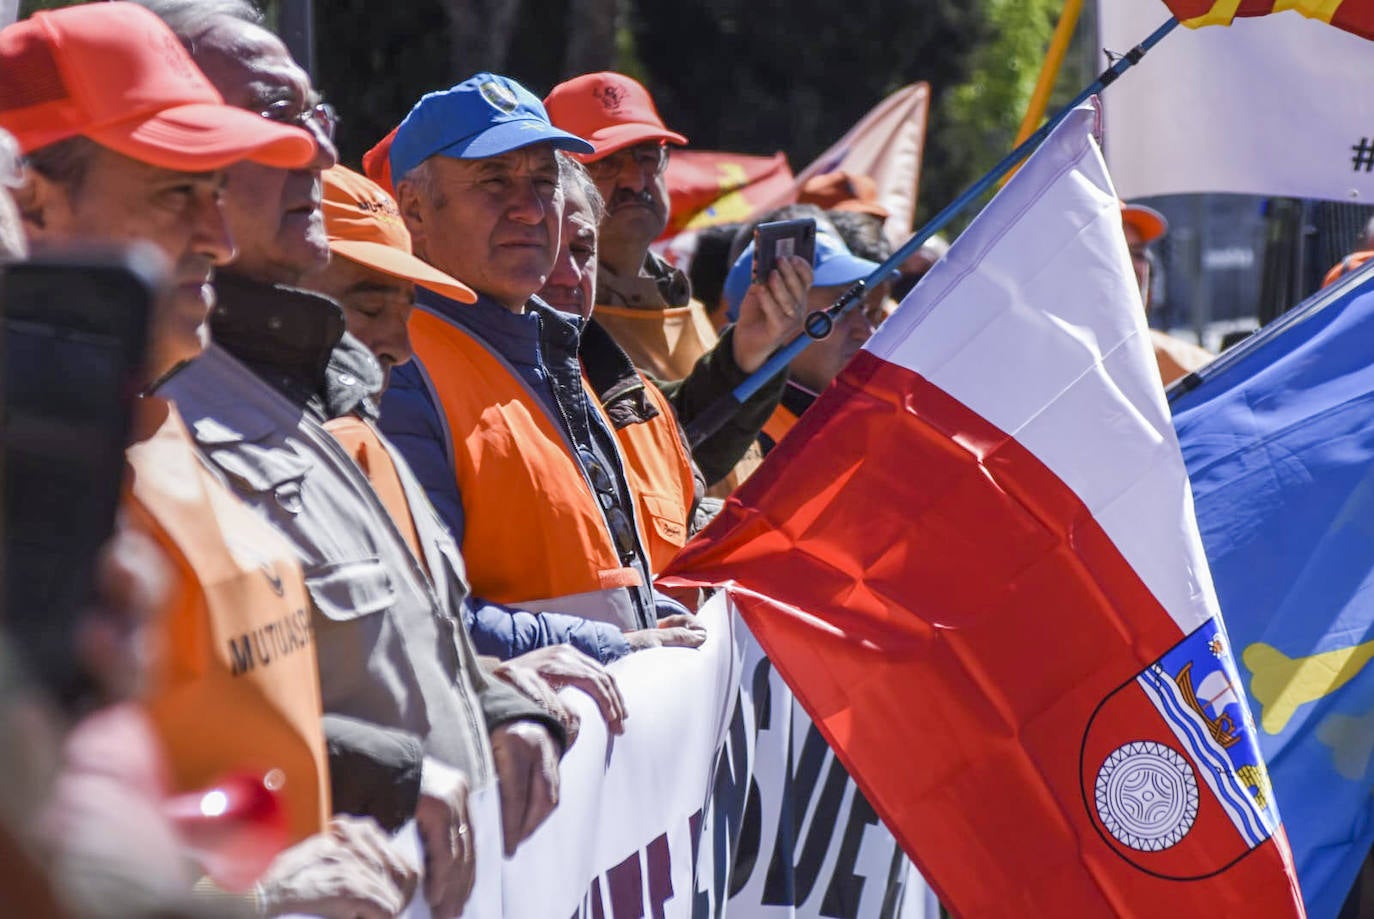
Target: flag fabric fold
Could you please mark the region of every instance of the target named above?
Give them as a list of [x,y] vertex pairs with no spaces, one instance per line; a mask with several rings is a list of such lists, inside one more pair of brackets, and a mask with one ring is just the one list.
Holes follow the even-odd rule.
[[1202,385],[1174,400],[1175,422],[1195,496],[1199,525],[1230,634],[1242,665],[1243,685],[1260,728],[1259,738],[1282,809],[1309,915],[1326,919],[1336,917],[1374,840],[1374,667],[1374,497],[1374,270],[1321,295],[1300,320],[1253,344],[1244,355],[1204,375]]
[[1238,17],[1256,17],[1289,10],[1296,11],[1307,17],[1325,22],[1368,39],[1374,39],[1374,3],[1369,0],[1163,0],[1181,24],[1193,28],[1215,25],[1228,26]]
[[764,202],[793,192],[794,178],[786,157],[781,151],[769,157],[687,149],[673,152],[665,176],[673,209],[662,237],[669,237],[708,226],[743,221]]
[[666,572],[670,582],[729,583],[743,616],[865,794],[951,910],[959,915],[1167,915],[1171,909],[1273,917],[1302,914],[1287,849],[1215,603],[1176,441],[1159,385],[1121,231],[1119,206],[1094,137],[1098,112],[1090,106],[1074,111],[977,219],[704,532]]

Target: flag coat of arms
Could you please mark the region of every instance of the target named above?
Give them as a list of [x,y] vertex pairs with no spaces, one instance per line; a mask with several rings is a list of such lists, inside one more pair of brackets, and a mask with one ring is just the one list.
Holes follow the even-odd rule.
[[1374,268],[1328,289],[1204,375],[1201,385],[1174,400],[1175,424],[1194,491],[1200,531],[1241,668],[1242,683],[1260,729],[1258,737],[1284,817],[1309,915],[1335,919],[1374,841],[1374,630],[1374,296]]
[[1085,105],[1061,124],[708,527],[665,573],[672,582],[729,583],[743,616],[859,785],[948,907],[959,916],[1239,915],[1291,916],[1303,913],[1287,848],[1197,535],[1188,484],[1151,352],[1121,230],[1119,206],[1095,138],[1098,110]]

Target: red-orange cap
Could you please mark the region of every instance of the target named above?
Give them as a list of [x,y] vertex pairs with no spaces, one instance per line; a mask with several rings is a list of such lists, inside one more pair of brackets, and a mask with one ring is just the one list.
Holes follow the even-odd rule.
[[218,169],[247,158],[273,167],[296,168],[309,164],[316,155],[316,142],[310,133],[226,104],[218,92],[202,74],[170,29],[151,11],[129,2],[106,2],[42,12],[0,30],[0,125],[13,133],[25,153],[80,134],[125,156],[162,168],[195,172]]
[[581,162],[593,162],[627,147],[646,141],[654,140],[680,145],[687,144],[687,137],[666,128],[647,89],[635,79],[615,72],[599,72],[580,76],[557,85],[543,102],[553,125],[590,142],[596,151],[589,155],[572,154]]
[[390,164],[390,149],[399,130],[399,125],[390,131],[385,137],[365,153],[362,158],[363,171],[366,176],[394,197],[397,191],[392,180]]
[[1141,238],[1142,242],[1148,243],[1160,238],[1167,233],[1168,225],[1166,218],[1158,211],[1146,206],[1137,204],[1130,204],[1120,201],[1123,224],[1133,227]]
[[804,183],[798,196],[798,204],[813,204],[824,210],[844,210],[865,213],[886,219],[890,212],[878,202],[876,181],[866,175],[838,171],[815,175]]
[[381,187],[366,177],[344,167],[336,166],[323,172],[323,211],[331,252],[392,276],[412,281],[457,301],[471,303],[477,300],[471,288],[413,255],[411,239],[395,202]]

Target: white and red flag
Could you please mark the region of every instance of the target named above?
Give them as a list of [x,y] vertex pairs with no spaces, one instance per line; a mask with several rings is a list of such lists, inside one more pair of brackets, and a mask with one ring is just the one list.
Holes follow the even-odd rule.
[[666,575],[675,582],[728,583],[751,629],[876,809],[951,911],[960,916],[1302,915],[1291,859],[1223,628],[1194,519],[1188,483],[1158,378],[1122,232],[1119,205],[1096,142],[1097,109],[1086,106],[1072,113],[962,236],[698,539],[686,548]]

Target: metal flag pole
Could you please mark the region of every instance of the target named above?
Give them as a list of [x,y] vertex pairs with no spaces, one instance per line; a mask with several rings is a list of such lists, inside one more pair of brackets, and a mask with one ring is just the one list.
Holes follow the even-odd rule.
[[720,429],[736,412],[740,406],[780,372],[813,341],[823,339],[831,332],[835,320],[863,298],[866,290],[880,283],[895,271],[931,237],[942,229],[956,216],[985,193],[1002,177],[1033,151],[1072,110],[1113,83],[1180,23],[1172,17],[1141,43],[1119,58],[1072,101],[933,218],[866,278],[859,280],[826,309],[814,312],[805,317],[804,330],[773,355],[756,371],[687,426],[688,441],[696,447]]

